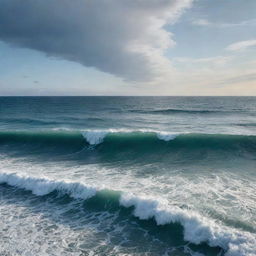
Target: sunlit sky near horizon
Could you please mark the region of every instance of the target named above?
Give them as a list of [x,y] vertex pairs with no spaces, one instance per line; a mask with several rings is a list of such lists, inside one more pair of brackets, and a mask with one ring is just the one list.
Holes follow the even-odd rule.
[[125,0],[24,0],[0,0],[0,95],[140,95],[250,95],[256,95],[256,0],[135,0],[131,1]]

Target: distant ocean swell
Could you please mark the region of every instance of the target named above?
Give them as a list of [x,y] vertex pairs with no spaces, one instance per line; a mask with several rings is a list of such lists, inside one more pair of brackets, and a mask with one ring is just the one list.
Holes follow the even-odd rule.
[[[206,109],[188,109],[170,108],[165,108],[167,109],[162,109],[144,110],[138,109],[128,110],[131,112],[145,114],[160,114],[164,115],[177,114],[192,115],[196,114],[198,115],[202,114],[209,115],[213,114],[217,115],[230,114],[248,114],[248,110],[247,112],[243,110],[220,110],[214,109],[216,110]],[[253,112],[249,112],[249,114],[254,114]]]
[[[195,212],[186,209],[182,209],[176,206],[168,204],[168,202],[161,199],[156,199],[141,197],[131,193],[117,192],[106,189],[93,187],[77,182],[73,182],[34,177],[21,175],[14,173],[8,173],[2,172],[0,175],[0,184],[7,184],[11,186],[30,191],[35,195],[42,196],[57,192],[61,194],[66,194],[72,198],[87,200],[94,197],[101,198],[100,194],[105,194],[105,198],[110,196],[109,200],[118,200],[119,207],[133,208],[133,215],[143,220],[149,220],[153,218],[157,225],[164,225],[172,223],[179,223],[183,228],[183,232],[184,240],[196,244],[207,242],[210,246],[223,248],[226,256],[251,256],[256,254],[256,239],[253,233],[243,231],[235,230],[229,227],[222,225]],[[111,197],[111,193],[117,195],[117,197]]]
[[189,150],[194,152],[202,149],[214,151],[241,152],[245,152],[254,154],[256,151],[256,136],[250,135],[213,134],[187,133],[174,133],[142,130],[138,131],[116,130],[97,130],[81,131],[59,130],[46,130],[44,131],[32,131],[28,132],[24,131],[0,131],[0,144],[5,145],[30,145],[45,146],[43,148],[52,147],[56,150],[60,149],[62,150],[67,149],[75,151],[78,151],[88,146],[92,149],[97,149],[103,152],[113,153],[122,151],[147,152],[164,152],[180,150]]
[[184,109],[166,108],[168,109],[164,109],[146,110],[130,110],[130,112],[140,113],[147,114],[209,114],[224,113],[228,113],[224,111],[210,110],[206,110],[188,109]]

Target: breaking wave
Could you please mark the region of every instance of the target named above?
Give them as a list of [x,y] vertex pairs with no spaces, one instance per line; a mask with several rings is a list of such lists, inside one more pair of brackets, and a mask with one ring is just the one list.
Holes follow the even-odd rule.
[[[254,234],[249,232],[241,231],[222,225],[211,219],[205,217],[194,211],[187,209],[183,209],[177,206],[173,205],[168,201],[161,199],[142,197],[131,193],[121,192],[116,192],[118,195],[118,199],[119,207],[132,208],[134,216],[144,220],[154,219],[157,225],[164,225],[174,223],[179,223],[183,228],[183,234],[184,240],[198,245],[204,242],[208,243],[210,246],[223,248],[226,256],[252,256],[256,254],[255,243],[256,245],[256,239]],[[47,195],[55,191],[62,194],[66,194],[72,198],[87,200],[94,197],[101,193],[106,193],[106,196],[108,196],[107,190],[105,189],[88,186],[82,183],[60,180],[53,180],[46,178],[39,178],[11,173],[2,173],[0,175],[0,184],[7,184],[11,186],[30,191],[35,195],[40,196]],[[113,198],[109,198],[109,200],[116,200]]]

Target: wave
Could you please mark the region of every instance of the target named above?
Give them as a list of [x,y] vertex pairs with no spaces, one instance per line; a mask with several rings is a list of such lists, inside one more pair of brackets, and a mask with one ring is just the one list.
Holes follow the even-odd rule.
[[256,143],[256,135],[224,134],[193,133],[185,132],[181,133],[175,132],[158,131],[142,129],[140,130],[111,129],[101,130],[93,130],[81,131],[65,129],[53,129],[49,130],[20,131],[18,130],[8,131],[0,131],[0,143],[13,142],[20,142],[24,143],[28,142],[32,143],[41,142],[63,143],[68,141],[71,142],[77,142],[82,140],[91,145],[97,145],[106,142],[111,143],[124,141],[125,142],[129,141],[134,143],[143,140],[145,143],[159,140],[167,142],[174,141],[187,146],[191,143],[201,143],[201,145],[211,144],[215,142],[232,144],[232,142],[236,143],[241,142],[249,142]]
[[34,131],[26,132],[28,131],[0,131],[0,143],[14,143],[18,142],[25,143],[43,143],[60,144],[64,144],[68,142],[72,144],[80,142],[81,144],[86,142],[91,145],[97,145],[102,143],[105,139],[109,139],[114,141],[119,140],[127,141],[128,140],[132,141],[136,140],[145,139],[149,141],[157,139],[161,140],[168,141],[175,139],[179,134],[178,133],[158,132],[147,130],[140,130],[136,131],[122,130],[123,129],[117,130],[112,129],[104,130],[98,130],[78,131],[66,129],[58,129],[54,130]]
[[236,126],[250,127],[255,127],[256,125],[256,123],[239,123],[235,125],[238,125]]
[[[226,256],[252,256],[256,254],[255,243],[256,245],[256,238],[251,232],[240,231],[217,223],[213,220],[205,217],[194,211],[179,208],[178,206],[172,205],[168,202],[160,199],[141,197],[131,193],[121,192],[115,192],[119,195],[118,197],[119,207],[133,208],[133,215],[142,220],[149,220],[153,218],[157,225],[164,225],[174,223],[179,223],[183,228],[183,232],[184,240],[198,245],[202,243],[207,242],[210,246],[223,248]],[[40,196],[47,195],[55,191],[62,194],[66,194],[75,199],[80,199],[87,200],[107,191],[108,190],[89,186],[82,183],[67,181],[58,181],[45,178],[39,178],[12,173],[2,173],[0,175],[0,184],[5,184],[30,191],[35,195]],[[106,196],[110,195],[106,192]]]
[[22,176],[14,173],[8,174],[10,173],[0,173],[0,183],[7,183],[8,185],[20,188],[31,191],[34,195],[41,196],[46,195],[56,190],[57,191],[68,195],[73,198],[78,199],[88,199],[96,194],[96,189],[92,187],[89,187],[77,182],[76,183],[72,182],[57,181],[44,178],[37,178],[26,176]]
[[164,109],[146,110],[130,110],[130,112],[140,113],[147,114],[212,114],[223,113],[227,113],[226,111],[216,110],[209,110],[191,109],[182,109],[170,108],[166,108],[168,109]]
[[[241,156],[250,157],[254,157],[256,150],[256,136],[250,135],[213,134],[187,133],[174,133],[161,131],[141,130],[136,131],[124,130],[118,130],[111,129],[107,130],[92,130],[84,131],[62,130],[34,131],[27,132],[25,131],[0,131],[0,145],[15,146],[13,147],[17,152],[22,146],[21,152],[26,153],[26,149],[23,147],[28,147],[30,153],[33,146],[33,152],[44,152],[50,154],[74,153],[78,152],[89,153],[83,149],[96,150],[100,155],[108,157],[110,159],[120,156],[124,153],[126,157],[130,156],[136,158],[144,157],[145,154],[158,155],[168,154],[173,157],[177,156],[183,158],[188,154],[192,156],[200,153],[200,158],[203,152],[208,152],[215,153],[222,156],[224,152]],[[172,154],[177,152],[181,154]]]
[[55,125],[59,123],[59,122],[51,120],[43,120],[39,119],[25,118],[1,118],[1,122],[10,123],[19,124],[21,123],[29,125]]

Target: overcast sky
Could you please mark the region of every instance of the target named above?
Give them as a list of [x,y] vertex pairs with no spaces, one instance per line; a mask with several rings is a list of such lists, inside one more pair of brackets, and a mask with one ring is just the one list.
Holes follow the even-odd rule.
[[0,95],[256,95],[256,0],[114,0],[0,0]]

